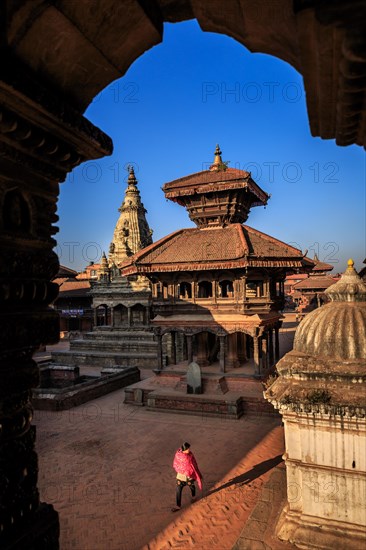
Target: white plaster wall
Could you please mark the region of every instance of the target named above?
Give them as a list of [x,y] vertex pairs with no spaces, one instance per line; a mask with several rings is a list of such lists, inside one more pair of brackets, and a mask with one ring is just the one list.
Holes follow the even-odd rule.
[[291,413],[284,414],[288,499],[290,510],[321,518],[342,521],[366,526],[366,421],[358,419],[337,420],[319,415],[298,415]]

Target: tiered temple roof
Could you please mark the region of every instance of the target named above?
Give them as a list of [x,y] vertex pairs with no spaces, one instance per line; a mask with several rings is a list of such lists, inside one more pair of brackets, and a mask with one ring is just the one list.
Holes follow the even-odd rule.
[[293,268],[312,267],[312,261],[304,256],[301,251],[291,246],[246,225],[236,223],[223,228],[201,230],[197,228],[192,228],[179,230],[161,239],[138,253],[132,258],[121,265],[124,274],[135,273],[139,272],[144,273],[170,271],[226,269],[249,267],[284,267]]
[[269,197],[254,181],[248,171],[228,168],[222,161],[220,147],[216,146],[215,159],[209,170],[192,174],[165,184],[163,188],[166,198],[185,206],[192,221],[196,224],[197,228],[182,229],[170,234],[144,249],[119,264],[124,274],[195,270],[227,269],[253,267],[292,268],[297,269],[304,268],[309,270],[315,265],[312,260],[305,257],[301,251],[281,241],[243,224],[247,218],[251,207],[266,205]]
[[215,159],[209,170],[198,172],[167,183],[163,187],[166,198],[178,203],[186,208],[190,218],[199,228],[223,227],[233,223],[242,223],[246,221],[251,207],[266,205],[269,196],[252,180],[250,172],[229,168],[223,163],[219,146],[217,145],[215,153]]
[[317,253],[316,255],[315,253],[314,258],[315,265],[312,270],[312,274],[317,274],[332,271],[334,267],[333,265],[323,262],[321,262],[318,258]]

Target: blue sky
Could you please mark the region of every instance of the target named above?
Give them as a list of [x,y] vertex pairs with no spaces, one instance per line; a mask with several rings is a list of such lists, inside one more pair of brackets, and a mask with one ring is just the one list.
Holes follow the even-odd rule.
[[192,226],[185,209],[165,199],[160,187],[166,182],[207,168],[212,161],[216,143],[220,144],[224,161],[230,161],[229,166],[251,171],[253,178],[271,197],[266,208],[258,207],[252,210],[246,224],[309,252],[311,258],[316,251],[321,260],[334,264],[334,272],[344,271],[348,257],[352,257],[359,271],[366,255],[365,248],[365,154],[362,148],[355,146],[343,148],[336,146],[334,140],[325,141],[311,136],[307,117],[302,77],[287,63],[268,55],[251,53],[239,43],[227,36],[202,32],[196,21],[165,25],[163,43],[151,49],[135,61],[123,78],[113,83],[96,97],[85,113],[86,117],[113,138],[114,154],[101,160],[87,162],[75,169],[61,186],[58,213],[60,217],[57,251],[62,264],[80,270],[91,261],[98,261],[102,250],[108,251],[126,185],[128,164],[134,165],[143,202],[148,211],[147,218],[156,240],[177,229]]

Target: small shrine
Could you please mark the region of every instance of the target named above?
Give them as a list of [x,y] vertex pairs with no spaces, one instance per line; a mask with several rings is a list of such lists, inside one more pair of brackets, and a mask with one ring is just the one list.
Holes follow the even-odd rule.
[[333,270],[334,266],[325,262],[319,260],[316,253],[313,260],[315,264],[308,277],[300,281],[293,285],[293,296],[298,305],[298,313],[303,314],[307,313],[320,306],[326,301],[325,290],[335,283],[337,279],[331,277],[328,273]]

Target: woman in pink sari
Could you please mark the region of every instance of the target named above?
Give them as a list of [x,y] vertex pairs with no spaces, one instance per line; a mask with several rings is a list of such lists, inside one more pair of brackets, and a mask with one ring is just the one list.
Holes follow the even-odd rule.
[[181,508],[181,498],[183,487],[188,485],[191,491],[191,502],[195,502],[195,481],[197,481],[199,487],[202,491],[202,475],[199,469],[195,458],[193,454],[190,450],[190,444],[186,442],[176,451],[173,463],[173,467],[177,474],[176,477],[177,481],[176,496],[176,507],[172,508],[173,513]]

